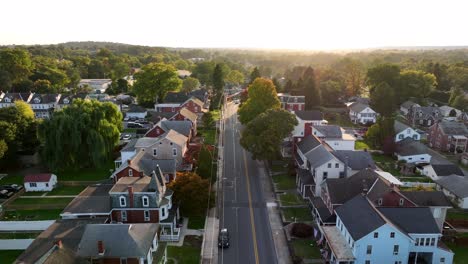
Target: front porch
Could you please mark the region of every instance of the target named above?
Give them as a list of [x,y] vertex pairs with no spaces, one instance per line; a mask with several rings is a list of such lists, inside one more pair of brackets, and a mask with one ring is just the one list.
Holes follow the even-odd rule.
[[167,219],[163,220],[159,223],[161,228],[159,237],[161,241],[168,242],[175,242],[179,241],[180,237],[181,230],[179,227],[179,214],[178,207],[173,206],[169,211],[169,215]]
[[312,194],[311,190],[315,190],[315,182],[312,175],[311,174],[308,170],[302,169],[298,168],[300,169],[296,169],[296,176],[297,174],[296,183],[297,189],[300,194],[302,198],[306,199],[310,195]]
[[343,264],[347,264],[354,263],[355,259],[351,249],[343,235],[340,232],[336,226],[322,226],[322,229],[325,241],[325,245],[322,251],[322,255],[326,261],[330,263]]

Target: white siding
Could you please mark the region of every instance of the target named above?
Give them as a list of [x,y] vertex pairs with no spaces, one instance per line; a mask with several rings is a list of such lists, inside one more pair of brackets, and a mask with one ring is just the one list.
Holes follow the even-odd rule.
[[355,141],[353,140],[349,140],[331,139],[333,140],[324,139],[325,142],[334,150],[355,150]]
[[29,182],[25,182],[24,184],[25,190],[26,192],[43,191],[50,191],[55,187],[57,183],[57,179],[56,175],[52,175],[49,181],[50,182],[36,182],[35,185],[37,186],[31,186],[31,183]]
[[397,155],[399,161],[400,160],[404,160],[408,163],[429,163],[431,159],[431,155],[427,154],[422,154],[418,155],[414,155],[406,156]]

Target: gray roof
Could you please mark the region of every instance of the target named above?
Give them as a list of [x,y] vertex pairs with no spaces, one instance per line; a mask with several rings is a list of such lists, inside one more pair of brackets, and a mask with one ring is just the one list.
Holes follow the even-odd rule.
[[298,144],[297,142],[297,146],[302,153],[305,154],[307,153],[321,144],[320,140],[313,136],[306,136],[308,137],[304,137]]
[[[31,104],[42,104],[55,103],[57,100],[58,94],[36,94],[38,93],[34,94],[29,102]],[[38,99],[37,102],[35,102],[36,98]]]
[[83,99],[89,98],[87,94],[81,93],[74,95],[61,95],[60,100],[59,98],[58,104],[65,104],[64,100],[67,99],[68,99],[68,101],[67,105],[71,104],[75,99]]
[[127,112],[136,113],[143,113],[147,112],[147,109],[143,107],[136,104],[131,104],[130,103],[129,108]]
[[139,168],[143,171],[145,175],[151,175],[151,172],[155,170],[156,166],[159,166],[160,169],[163,174],[174,174],[176,170],[176,163],[175,159],[161,160],[157,160],[150,158],[146,158],[151,155],[147,153],[138,161],[138,164]]
[[342,138],[342,131],[340,126],[334,125],[325,125],[321,126],[316,126],[312,127],[315,128],[317,130],[327,138]]
[[298,176],[301,180],[302,183],[306,185],[315,185],[314,179],[309,170],[299,168],[295,170]]
[[171,118],[177,114],[176,112],[157,112],[153,110],[149,110],[148,112],[150,115],[149,120],[154,123],[158,123],[160,121],[164,118],[168,119]]
[[438,184],[460,198],[464,198],[468,197],[468,180],[466,177],[457,175],[451,175],[439,179],[434,181]]
[[169,92],[166,95],[165,99],[164,97],[164,103],[182,103],[189,99],[190,97],[189,95],[183,92]]
[[411,127],[399,121],[395,120],[394,125],[394,127],[395,133],[399,133],[409,128],[411,128]]
[[[414,107],[413,110],[413,116],[417,118],[418,119],[424,119],[431,118],[438,119],[442,117],[440,114],[440,111],[438,107],[428,106],[426,107]],[[435,114],[437,113],[440,115],[436,118]],[[420,112],[422,115],[420,118],[418,115]]]
[[329,178],[325,181],[328,191],[329,196],[332,204],[343,204],[357,195],[363,192],[364,189],[370,189],[379,176],[374,170],[370,169],[365,169],[360,171],[348,178]]
[[346,164],[353,170],[360,170],[368,168],[373,168],[375,170],[376,166],[369,152],[365,151],[342,150],[337,150],[332,152],[332,154],[345,164]]
[[296,111],[294,112],[296,116],[303,120],[323,120],[323,113],[317,110],[312,110],[308,111]]
[[440,191],[402,191],[401,193],[406,197],[419,206],[435,206],[450,207],[452,206],[450,202],[446,196]]
[[138,139],[136,138],[131,139],[124,147],[123,147],[121,151],[133,151],[135,150],[135,146]]
[[17,100],[21,101],[28,102],[29,96],[32,94],[30,93],[5,93],[4,97],[2,99],[1,97],[0,103],[4,103],[6,98],[10,99],[12,101],[9,103],[15,103],[13,102]]
[[361,112],[368,107],[370,106],[366,104],[363,104],[358,102],[356,103],[352,103],[354,104],[350,105],[350,109],[353,111],[358,113]]
[[187,137],[189,136],[191,132],[192,124],[190,121],[176,121],[168,120],[164,120],[159,123],[159,124],[162,129],[167,132],[172,129],[181,134]]
[[109,192],[113,186],[113,184],[100,184],[96,185],[89,186],[84,190],[68,204],[62,212],[62,214],[68,214],[66,213],[75,214],[79,213],[83,214],[104,213],[109,213],[111,210],[111,202]]
[[396,146],[396,151],[395,151],[398,155],[405,156],[417,155],[424,154],[428,154],[428,150],[427,146],[426,146],[419,141],[416,141],[410,138],[405,138],[397,143]]
[[437,176],[448,176],[453,174],[458,175],[464,176],[464,174],[462,170],[456,165],[452,164],[433,164],[431,165],[435,172]]
[[408,100],[409,101],[404,101],[406,102],[402,103],[401,107],[408,109],[413,106],[417,104],[413,102]]
[[84,257],[98,257],[98,241],[102,241],[104,246],[104,255],[101,257],[141,257],[146,258],[157,232],[159,225],[151,223],[153,224],[97,224],[87,225],[77,251],[77,255]]
[[439,234],[440,231],[429,207],[381,207],[377,209],[390,221],[408,234]]
[[311,167],[315,168],[320,166],[328,162],[334,158],[334,156],[322,145],[321,145],[306,154],[305,155],[307,159],[311,166]]
[[356,241],[385,224],[386,222],[378,213],[365,196],[359,194],[335,210],[337,214],[343,223],[350,234],[354,241]]
[[323,222],[327,223],[331,222],[335,223],[336,221],[336,216],[330,212],[328,208],[323,201],[321,197],[312,197],[310,200],[313,206],[318,212],[320,218]]
[[143,137],[138,139],[135,145],[136,148],[148,147],[153,145],[157,143],[160,139],[158,136],[157,138],[151,137]]
[[464,135],[468,136],[468,129],[464,123],[452,121],[442,121],[438,124],[444,133],[444,134],[449,135]]
[[198,99],[202,101],[203,102],[205,102],[208,96],[208,93],[206,89],[202,88],[200,89],[194,90],[189,93],[189,95]]

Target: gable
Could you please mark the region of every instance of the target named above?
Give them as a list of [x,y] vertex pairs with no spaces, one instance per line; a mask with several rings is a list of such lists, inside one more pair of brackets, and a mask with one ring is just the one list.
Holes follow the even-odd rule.
[[144,135],[147,137],[158,137],[163,134],[167,132],[162,128],[159,126],[157,125],[155,126]]

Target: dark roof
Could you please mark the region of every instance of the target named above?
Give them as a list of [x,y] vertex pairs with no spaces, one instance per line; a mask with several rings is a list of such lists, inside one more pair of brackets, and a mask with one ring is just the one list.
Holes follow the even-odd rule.
[[404,108],[407,108],[408,109],[413,106],[417,104],[411,101],[406,101],[400,105]]
[[419,206],[437,206],[450,207],[452,206],[450,202],[443,192],[439,191],[401,191],[402,194],[413,202]]
[[386,222],[378,213],[365,196],[359,194],[341,206],[336,209],[336,213],[343,223],[350,234],[354,241],[356,241],[385,224]]
[[376,204],[380,198],[382,198],[388,193],[393,192],[397,192],[397,190],[394,190],[392,186],[387,182],[380,178],[376,180],[376,181],[372,186],[367,194],[368,199]]
[[314,149],[306,154],[305,155],[311,167],[315,168],[320,166],[334,159],[334,156],[322,145],[320,145]]
[[176,170],[176,163],[175,159],[171,159],[165,160],[148,158],[146,157],[151,155],[150,154],[146,154],[138,161],[138,165],[141,170],[143,170],[144,174],[147,175],[151,175],[152,171],[154,171],[158,165],[163,174],[174,174]]
[[381,207],[377,209],[390,221],[408,234],[439,234],[440,231],[431,211],[429,207]]
[[182,103],[188,100],[190,97],[189,95],[183,92],[168,92],[165,98],[164,99],[164,103]]
[[[417,119],[425,119],[432,118],[436,119],[442,118],[441,113],[440,115],[440,110],[438,107],[428,106],[426,107],[413,107],[413,117],[415,117]],[[422,115],[420,118],[419,113],[423,114]],[[436,114],[437,114],[437,118],[436,118]]]
[[58,94],[36,94],[38,93],[34,94],[29,102],[31,104],[41,104],[54,103],[58,100],[57,99]]
[[332,154],[345,164],[346,164],[353,170],[360,170],[368,168],[372,168],[375,169],[376,167],[372,157],[369,152],[365,151],[342,150],[337,150],[332,152]]
[[10,104],[11,103],[15,103],[13,102],[17,100],[21,101],[28,102],[29,96],[32,94],[30,93],[5,93],[4,97],[2,99],[1,97],[0,103],[5,103],[5,99],[7,98],[11,100]]
[[61,215],[72,214],[82,214],[105,213],[110,213],[111,207],[111,202],[109,192],[113,186],[113,184],[99,184],[95,185],[89,186],[84,190],[68,204],[62,212]]
[[123,151],[135,151],[136,148],[135,147],[136,143],[138,139],[137,138],[133,138],[120,150]]
[[435,182],[447,190],[454,194],[460,198],[464,198],[468,197],[468,181],[467,177],[455,175],[450,175],[437,180],[435,180]]
[[370,189],[379,176],[374,170],[370,169],[365,169],[360,171],[348,178],[328,178],[325,182],[327,187],[330,200],[332,204],[343,204],[357,195],[363,192],[363,189]]
[[[152,223],[144,224],[97,224],[87,225],[78,248],[77,255],[84,257],[141,257],[145,258],[150,250],[153,240],[160,225]],[[103,256],[98,255],[98,241],[102,241],[105,250]]]
[[312,197],[310,200],[314,208],[316,208],[317,211],[322,222],[327,223],[331,222],[335,223],[336,219],[335,215],[332,214],[326,206],[322,199],[319,197]]
[[147,112],[147,109],[143,107],[136,104],[131,104],[130,103],[129,108],[127,112],[138,113],[143,113]]
[[435,172],[437,176],[448,176],[453,174],[458,175],[464,176],[464,174],[462,170],[456,165],[452,164],[433,164],[431,165]]
[[354,103],[349,106],[352,111],[358,113],[362,112],[362,111],[368,107],[370,106],[366,104],[364,104],[357,102],[358,103]]
[[307,153],[321,144],[320,140],[313,136],[306,136],[308,137],[304,137],[297,145],[300,151],[304,154],[306,154]]
[[189,93],[189,96],[191,96],[195,97],[203,102],[205,102],[208,96],[208,93],[206,89],[202,88],[200,89],[194,90]]
[[440,127],[444,133],[444,134],[449,135],[468,135],[468,129],[464,123],[452,121],[443,121],[439,123],[439,125]]
[[52,176],[52,174],[43,173],[41,174],[34,174],[26,175],[24,178],[24,182],[49,182]]
[[315,185],[314,179],[309,170],[299,168],[295,170],[298,176],[301,180],[302,183],[306,185]]
[[317,110],[312,110],[308,111],[296,111],[294,112],[296,116],[303,120],[323,120],[323,113]]
[[428,150],[426,146],[419,141],[416,141],[411,138],[405,138],[397,143],[396,146],[396,151],[395,151],[398,155],[405,156],[417,155],[424,154],[428,154]]
[[411,127],[399,121],[395,120],[394,125],[394,127],[395,133],[399,133],[409,128],[411,128]]
[[172,112],[158,112],[151,110],[147,112],[150,114],[150,121],[154,123],[158,123],[160,121],[164,118],[168,119],[176,115],[178,113]]
[[[71,263],[73,264],[80,263],[75,254],[84,231],[87,224],[103,223],[106,219],[73,219],[61,220],[59,219],[39,235],[33,242],[17,259],[15,263],[27,264],[36,263],[41,258],[47,255],[50,255],[45,258],[45,262],[40,262],[46,264]],[[55,247],[55,243],[61,239],[62,244],[62,248]]]
[[342,131],[340,126],[334,125],[324,125],[320,126],[315,126],[313,127],[327,138],[342,138]]
[[162,120],[159,125],[163,129],[167,132],[172,129],[173,130],[187,137],[190,135],[191,131],[192,125],[191,121],[187,121],[169,120]]

